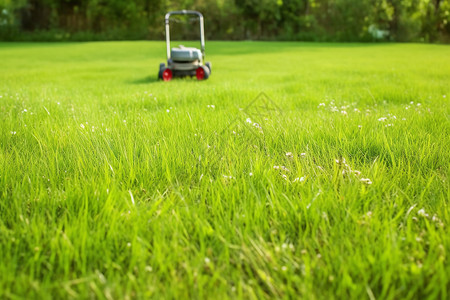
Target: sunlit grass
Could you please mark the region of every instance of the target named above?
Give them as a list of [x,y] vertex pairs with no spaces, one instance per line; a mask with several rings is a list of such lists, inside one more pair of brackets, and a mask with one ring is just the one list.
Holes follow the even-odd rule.
[[[123,42],[117,43],[47,44],[0,44],[0,298],[178,298],[261,298],[278,297],[380,299],[449,298],[450,280],[448,220],[450,142],[449,110],[450,84],[449,46],[227,42],[207,42],[207,60],[214,64],[210,79],[202,83],[192,79],[156,82],[159,63],[164,61],[165,45],[159,42]],[[262,91],[270,99],[248,106]],[[260,115],[259,104],[270,105]]]

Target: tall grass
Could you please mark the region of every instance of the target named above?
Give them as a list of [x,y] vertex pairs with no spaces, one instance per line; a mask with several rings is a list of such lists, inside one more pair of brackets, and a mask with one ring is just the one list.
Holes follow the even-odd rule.
[[[85,298],[115,299],[128,298],[286,298],[301,297],[315,299],[349,298],[411,299],[415,298],[448,299],[450,290],[449,239],[449,133],[450,61],[447,46],[234,42],[208,42],[207,57],[213,64],[213,73],[207,82],[185,79],[163,82],[156,81],[158,66],[164,60],[165,44],[157,42],[111,42],[72,44],[0,44],[0,297],[8,299]],[[262,91],[268,98],[247,107]],[[274,110],[263,110],[263,116],[257,113],[261,104],[269,104]]]

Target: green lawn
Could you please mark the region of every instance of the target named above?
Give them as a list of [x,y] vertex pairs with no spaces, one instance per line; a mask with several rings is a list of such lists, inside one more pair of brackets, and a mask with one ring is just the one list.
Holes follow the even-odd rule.
[[406,44],[332,44],[248,42],[207,42],[206,54],[213,67],[210,79],[202,82],[192,79],[179,79],[168,82],[156,81],[159,64],[165,60],[165,45],[161,42],[110,42],[104,43],[0,44],[0,299],[94,298],[103,299],[303,298],[310,299],[446,299],[450,298],[449,225],[450,171],[450,46]]

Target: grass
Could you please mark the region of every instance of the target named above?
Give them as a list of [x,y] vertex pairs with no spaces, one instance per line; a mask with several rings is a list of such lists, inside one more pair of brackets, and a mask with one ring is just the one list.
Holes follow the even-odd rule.
[[190,79],[156,82],[159,63],[164,61],[165,50],[163,42],[111,42],[103,43],[31,44],[0,43],[0,299],[94,298],[103,299],[192,298],[239,298],[378,299],[450,298],[449,227],[450,95],[450,60],[448,46],[405,44],[330,44],[250,42],[207,42],[207,58],[214,64],[210,80],[201,83]]

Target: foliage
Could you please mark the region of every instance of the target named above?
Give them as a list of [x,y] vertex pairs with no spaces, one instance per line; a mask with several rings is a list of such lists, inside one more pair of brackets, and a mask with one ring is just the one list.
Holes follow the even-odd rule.
[[[180,1],[158,0],[22,0],[17,1],[0,0],[0,38],[7,40],[28,40],[36,32],[47,32],[47,40],[76,40],[83,36],[88,39],[161,39],[163,35],[163,16],[168,10],[187,9],[197,9],[205,14],[208,39],[316,40],[321,41],[403,41],[448,42],[450,38],[450,0],[263,0],[184,0]],[[64,33],[55,35],[54,31]]]

